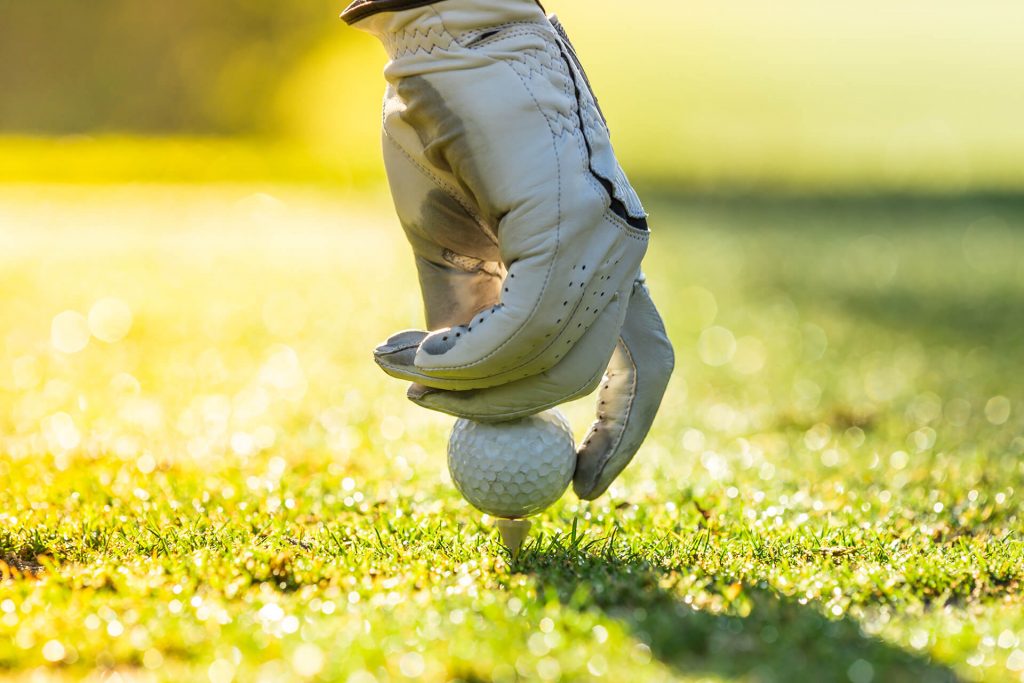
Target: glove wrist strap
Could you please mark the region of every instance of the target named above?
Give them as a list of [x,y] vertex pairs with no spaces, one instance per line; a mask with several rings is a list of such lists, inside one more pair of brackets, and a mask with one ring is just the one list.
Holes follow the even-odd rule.
[[394,12],[421,7],[443,1],[444,0],[355,0],[342,12],[341,17],[347,24],[352,25],[361,20],[381,12]]
[[[382,12],[397,12],[426,6],[442,2],[445,0],[355,0],[342,12],[341,17],[347,24],[352,25],[366,18]],[[525,0],[540,7],[543,12],[543,6],[539,0]]]

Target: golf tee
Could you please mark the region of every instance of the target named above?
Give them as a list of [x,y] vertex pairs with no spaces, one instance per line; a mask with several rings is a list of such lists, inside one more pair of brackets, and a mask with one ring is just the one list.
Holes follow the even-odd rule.
[[498,518],[495,523],[504,543],[511,553],[513,561],[517,559],[521,548],[532,526],[531,521],[524,519],[504,519]]

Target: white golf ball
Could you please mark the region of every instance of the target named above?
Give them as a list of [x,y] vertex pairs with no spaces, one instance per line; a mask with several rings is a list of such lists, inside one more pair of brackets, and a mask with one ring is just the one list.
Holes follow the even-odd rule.
[[453,429],[448,446],[448,465],[453,480],[460,493],[477,509],[493,516],[514,519],[540,512],[558,500],[566,490],[572,479],[576,464],[576,454],[573,437],[568,420],[558,411],[553,409],[533,416],[512,421],[492,424],[459,419]]

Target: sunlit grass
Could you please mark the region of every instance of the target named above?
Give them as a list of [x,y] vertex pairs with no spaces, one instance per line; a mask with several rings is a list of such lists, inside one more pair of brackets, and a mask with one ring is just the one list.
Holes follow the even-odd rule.
[[[1019,203],[751,202],[654,202],[648,275],[677,347],[680,364],[652,437],[610,495],[591,505],[568,498],[538,519],[537,534],[513,566],[490,528],[458,496],[445,474],[444,445],[451,419],[419,410],[373,365],[369,351],[386,333],[419,324],[419,301],[410,259],[384,196],[355,200],[324,190],[258,186],[22,186],[0,189],[0,287],[0,482],[0,670],[19,677],[118,674],[129,680],[560,680],[979,680],[1020,681],[1024,667],[1021,513],[1024,397],[1017,374],[1024,357],[1024,244]],[[592,407],[585,400],[566,408],[578,433],[586,428]]]

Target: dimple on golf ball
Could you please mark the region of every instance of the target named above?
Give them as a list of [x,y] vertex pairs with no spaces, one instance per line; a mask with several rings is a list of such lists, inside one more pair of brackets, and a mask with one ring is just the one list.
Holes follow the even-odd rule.
[[552,409],[530,417],[502,423],[482,423],[460,418],[456,423],[449,440],[448,455],[449,471],[458,490],[477,509],[493,516],[512,519],[525,517],[547,508],[561,497],[572,479],[576,464],[576,451],[569,423],[559,411]]

